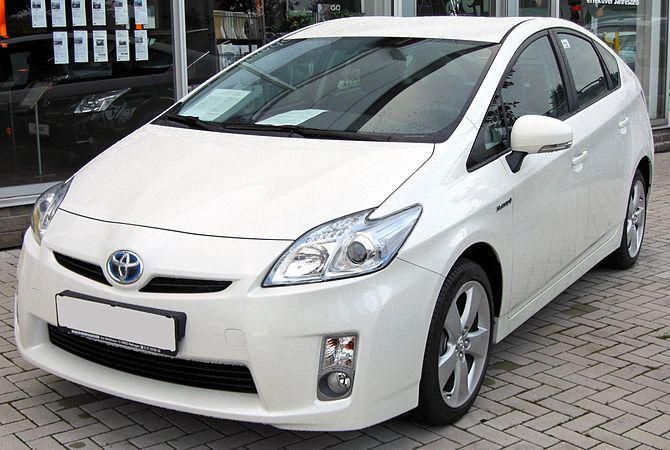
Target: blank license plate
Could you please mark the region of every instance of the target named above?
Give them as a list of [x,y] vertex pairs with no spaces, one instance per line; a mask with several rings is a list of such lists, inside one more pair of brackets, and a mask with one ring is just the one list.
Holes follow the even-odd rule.
[[152,352],[175,355],[177,351],[178,337],[183,336],[183,324],[179,321],[185,322],[185,314],[148,308],[143,308],[66,292],[56,296],[57,315],[58,325],[69,329],[73,333],[96,340]]

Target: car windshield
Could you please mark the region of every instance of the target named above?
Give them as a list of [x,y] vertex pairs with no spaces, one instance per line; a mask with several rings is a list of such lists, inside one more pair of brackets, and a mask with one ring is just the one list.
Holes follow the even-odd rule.
[[158,119],[163,123],[217,131],[238,131],[256,134],[285,132],[292,136],[349,139],[364,139],[433,142],[444,141],[457,125],[496,49],[496,44],[478,42],[435,39],[367,37],[287,39],[276,42],[219,75],[199,92]]

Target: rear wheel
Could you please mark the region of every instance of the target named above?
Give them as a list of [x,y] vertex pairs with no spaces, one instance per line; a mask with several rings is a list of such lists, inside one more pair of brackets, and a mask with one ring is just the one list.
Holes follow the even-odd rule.
[[440,293],[432,318],[425,352],[420,386],[419,403],[416,412],[420,419],[431,424],[445,424],[450,423],[462,416],[470,407],[478,394],[488,364],[492,335],[493,315],[491,287],[485,271],[477,264],[467,259],[460,259],[449,274]]
[[605,262],[609,266],[618,269],[626,269],[632,267],[635,263],[638,257],[643,242],[646,220],[647,194],[646,184],[642,173],[638,170],[635,174],[628,199],[628,205],[620,246],[616,251],[609,255]]

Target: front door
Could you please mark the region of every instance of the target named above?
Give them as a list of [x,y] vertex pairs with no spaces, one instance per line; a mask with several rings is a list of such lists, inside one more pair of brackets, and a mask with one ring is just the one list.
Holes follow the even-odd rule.
[[[588,206],[588,182],[583,173],[583,157],[589,146],[588,131],[571,118],[566,120],[574,129],[573,145],[569,150],[531,155],[525,158],[518,172],[508,171],[513,188],[513,259],[510,312],[513,313],[538,294],[562,273],[584,249]],[[526,115],[544,115],[561,119],[568,117],[569,111],[566,93],[567,89],[556,59],[556,53],[547,34],[531,41],[519,55],[503,84],[501,91],[506,124],[510,128],[517,118]]]

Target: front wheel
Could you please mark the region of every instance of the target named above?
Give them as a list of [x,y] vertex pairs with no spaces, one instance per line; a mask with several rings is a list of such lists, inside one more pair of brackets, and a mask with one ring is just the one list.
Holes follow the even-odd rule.
[[642,173],[638,170],[635,174],[628,199],[628,206],[619,248],[607,257],[606,261],[606,265],[616,269],[627,269],[633,266],[637,260],[642,245],[646,222],[647,194],[646,184]]
[[477,264],[467,259],[461,259],[456,263],[446,279],[437,301],[431,322],[424,358],[419,396],[419,402],[416,412],[420,419],[428,423],[438,425],[448,424],[461,417],[470,408],[478,393],[488,365],[492,336],[493,315],[491,287],[485,271]]

